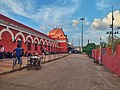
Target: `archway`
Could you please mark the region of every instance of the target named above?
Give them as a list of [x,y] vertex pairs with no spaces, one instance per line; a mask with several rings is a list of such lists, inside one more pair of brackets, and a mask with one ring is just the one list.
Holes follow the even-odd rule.
[[17,46],[18,44],[21,48],[22,46],[22,38],[19,37],[17,40]]
[[23,40],[24,44],[25,42],[25,35],[24,37],[23,33],[20,32],[15,35],[15,39],[17,39],[17,37],[21,36]]
[[0,44],[4,46],[2,47],[4,47],[6,51],[11,51],[12,52],[16,47],[15,42],[12,41],[12,39],[11,35],[8,31],[4,31],[1,35],[1,37]]
[[42,39],[40,39],[40,51],[43,52],[44,50],[44,40]]
[[16,40],[14,39],[14,35],[12,31],[7,28],[3,29],[0,31],[0,39],[2,39],[2,34],[5,32],[9,32],[12,38],[12,41]]
[[31,51],[32,42],[31,39],[28,39],[27,42],[27,51]]
[[33,37],[30,35],[29,34],[26,38],[26,42],[30,37],[32,44],[34,43]]

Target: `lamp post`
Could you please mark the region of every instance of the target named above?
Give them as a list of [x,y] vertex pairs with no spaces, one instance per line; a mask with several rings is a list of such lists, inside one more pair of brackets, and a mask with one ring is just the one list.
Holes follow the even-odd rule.
[[100,65],[102,65],[102,41],[101,43],[102,38],[100,38]]
[[114,29],[113,24],[114,19],[113,12],[113,5],[112,8],[112,26],[111,24],[112,31],[112,55],[114,50],[113,49],[114,49],[113,42],[113,27]]
[[[111,41],[112,45],[112,55],[114,52],[114,34],[119,34],[119,32],[117,31],[114,32],[114,18],[113,9],[113,5],[112,8],[112,25],[111,23],[110,28],[112,28],[112,31],[110,33],[112,35],[111,39],[112,37],[112,43]],[[118,26],[117,29],[120,29],[120,26]],[[109,34],[109,33],[108,31],[107,34]]]
[[80,38],[78,38],[79,46],[79,54],[80,52]]
[[83,20],[84,22],[85,18],[80,18],[80,19],[82,22],[82,29],[81,42],[81,54],[83,51]]

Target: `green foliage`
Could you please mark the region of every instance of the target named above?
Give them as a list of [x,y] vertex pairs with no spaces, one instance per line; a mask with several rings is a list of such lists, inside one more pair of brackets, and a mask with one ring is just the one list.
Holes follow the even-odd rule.
[[100,48],[100,45],[96,45],[95,49],[96,48]]
[[85,52],[87,54],[89,54],[87,55],[91,57],[92,53],[92,50],[96,48],[96,46],[98,47],[98,45],[94,45],[96,44],[94,43],[91,43],[87,44],[87,45],[83,47],[83,52]]
[[[112,43],[112,40],[111,39],[110,40],[108,40],[108,44],[107,44],[108,47],[112,47],[113,50],[113,54],[116,51],[116,47],[117,45],[120,44],[120,38],[115,38],[115,37],[113,38],[113,43]],[[112,45],[113,44],[113,45]],[[112,46],[113,46],[113,47]]]

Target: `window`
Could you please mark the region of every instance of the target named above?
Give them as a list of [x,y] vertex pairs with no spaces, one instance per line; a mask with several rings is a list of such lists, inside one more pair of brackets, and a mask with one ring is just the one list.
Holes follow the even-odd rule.
[[44,49],[48,46],[45,44],[44,47]]
[[35,43],[35,51],[37,51],[37,43]]
[[20,38],[18,38],[17,45],[20,45],[18,46],[22,47],[22,39]]
[[48,46],[48,50],[50,53],[50,46]]
[[29,40],[27,44],[27,49],[30,50],[31,50],[31,42]]
[[42,52],[42,42],[40,45],[40,49]]

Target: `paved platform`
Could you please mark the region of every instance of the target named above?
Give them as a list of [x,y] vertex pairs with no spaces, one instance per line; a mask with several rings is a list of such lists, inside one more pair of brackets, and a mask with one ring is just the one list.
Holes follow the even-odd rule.
[[[13,67],[13,59],[0,59],[0,74],[12,71],[20,68],[20,66],[21,65],[17,64]],[[27,62],[27,58],[25,57],[23,57],[22,60],[22,64],[21,68],[25,67]]]
[[[0,75],[5,73],[9,73],[17,70],[22,69],[26,67],[27,61],[28,60],[27,57],[22,57],[22,65],[20,69],[20,64],[16,64],[13,68],[13,59],[0,59]],[[54,54],[52,55],[45,55],[43,59],[42,58],[42,63],[44,63],[54,60],[58,59],[67,55],[69,54]]]

